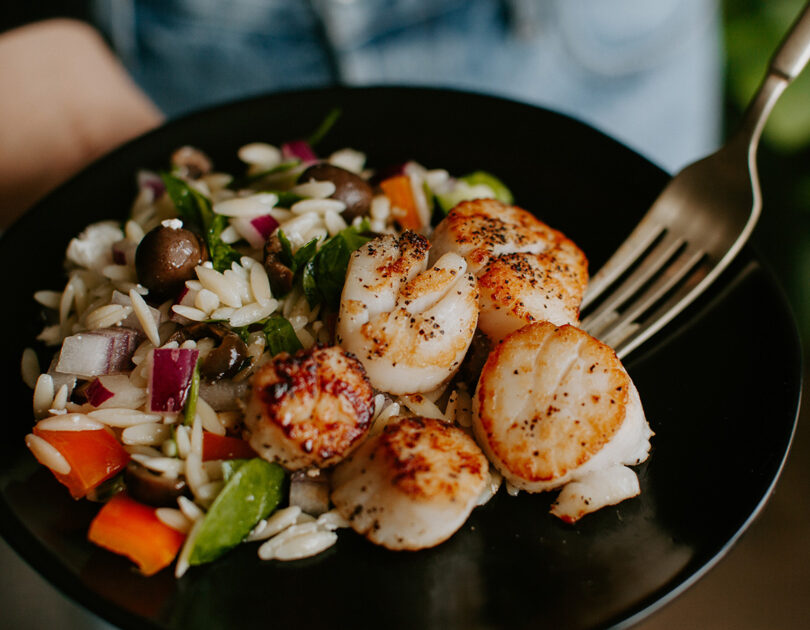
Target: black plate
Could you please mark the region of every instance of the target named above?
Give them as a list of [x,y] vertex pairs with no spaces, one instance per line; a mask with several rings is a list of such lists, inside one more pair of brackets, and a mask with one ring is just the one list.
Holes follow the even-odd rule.
[[315,558],[288,563],[259,562],[255,545],[241,547],[212,565],[194,569],[177,582],[168,571],[147,580],[132,570],[128,562],[86,543],[87,526],[97,507],[87,502],[78,503],[26,452],[22,437],[31,429],[30,392],[20,383],[19,356],[41,327],[31,293],[38,288],[61,288],[59,271],[68,239],[93,220],[126,215],[135,191],[134,174],[140,167],[164,168],[172,149],[191,142],[210,154],[220,169],[237,170],[235,149],[256,139],[277,143],[308,134],[332,106],[341,106],[345,114],[325,141],[323,151],[350,146],[366,151],[373,166],[412,159],[459,174],[481,168],[502,176],[520,203],[579,242],[596,270],[627,233],[666,182],[666,174],[632,151],[578,122],[544,110],[487,97],[437,90],[383,88],[326,90],[268,96],[207,111],[173,122],[101,160],[32,210],[0,240],[0,265],[7,270],[2,325],[8,332],[2,366],[6,388],[5,438],[0,447],[0,526],[3,536],[49,581],[94,612],[123,627],[210,628],[373,626],[379,628],[597,627],[631,624],[685,588],[724,554],[766,501],[784,461],[795,425],[800,387],[800,354],[795,326],[782,294],[751,251],[747,249],[714,289],[665,331],[627,360],[655,434],[651,459],[638,468],[642,496],[591,515],[572,528],[547,515],[552,496],[501,494],[475,513],[451,540],[435,549],[414,553],[386,552],[345,531],[334,548]]

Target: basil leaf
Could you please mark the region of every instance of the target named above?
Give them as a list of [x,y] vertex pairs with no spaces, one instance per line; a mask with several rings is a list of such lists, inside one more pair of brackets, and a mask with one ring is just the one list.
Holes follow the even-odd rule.
[[291,243],[282,229],[277,231],[278,236],[281,247],[281,251],[279,257],[281,262],[295,273],[301,270],[317,252],[319,238],[315,237],[296,251],[298,252],[293,253]]
[[308,262],[304,269],[302,276],[302,287],[305,297],[312,308],[323,300],[318,288],[316,278],[315,263],[314,259]]
[[292,206],[293,204],[306,198],[306,197],[289,191],[270,190],[261,192],[270,192],[276,195],[278,198],[276,205],[277,207],[288,208]]
[[210,209],[210,205],[207,199],[200,193],[192,188],[182,179],[169,173],[161,173],[161,177],[171,200],[175,206],[184,224],[189,224],[199,230],[204,231],[213,213]]
[[206,232],[206,239],[209,250],[209,256],[215,270],[219,271],[223,271],[231,267],[232,263],[240,260],[241,256],[239,252],[221,239],[221,235],[224,229],[228,227],[228,218],[223,215],[213,215],[213,218]]
[[286,266],[292,269],[294,262],[294,256],[292,250],[292,245],[283,230],[279,229],[277,232],[281,247],[280,258],[282,263]]
[[291,268],[294,273],[299,269],[303,268],[313,257],[316,253],[318,249],[318,243],[319,239],[316,237],[301,247],[294,255]]
[[330,307],[336,308],[339,302],[345,280],[348,264],[352,253],[372,238],[364,233],[370,230],[370,224],[364,220],[360,225],[347,227],[324,243],[314,256],[309,260],[304,268],[302,279],[302,287],[305,295],[311,307],[323,303]]
[[269,352],[274,356],[282,352],[286,352],[292,354],[303,347],[296,334],[291,323],[281,315],[273,315],[265,321],[262,329],[265,335]]
[[249,325],[233,329],[245,343],[248,343],[248,338],[251,333],[261,330],[265,336],[267,344],[266,348],[273,357],[281,352],[293,353],[303,347],[297,336],[291,323],[285,318],[277,313],[267,318]]

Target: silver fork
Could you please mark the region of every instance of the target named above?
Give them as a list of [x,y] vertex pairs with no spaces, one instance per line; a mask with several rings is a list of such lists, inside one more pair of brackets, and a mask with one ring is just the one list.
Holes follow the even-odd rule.
[[808,2],[772,58],[767,74],[743,116],[740,127],[721,149],[684,169],[671,180],[635,229],[591,280],[582,303],[582,328],[614,348],[621,359],[667,324],[709,286],[734,258],[750,236],[761,212],[761,195],[756,165],[756,151],[763,127],[774,105],[786,87],[802,70],[810,57],[810,6]]

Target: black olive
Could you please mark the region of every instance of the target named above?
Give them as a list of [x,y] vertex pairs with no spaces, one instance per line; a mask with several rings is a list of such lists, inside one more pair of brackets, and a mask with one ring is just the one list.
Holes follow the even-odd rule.
[[157,507],[167,506],[176,507],[178,497],[186,493],[187,483],[181,478],[169,478],[152,472],[143,466],[131,460],[127,465],[124,474],[124,480],[128,493],[136,500]]
[[292,270],[281,262],[280,254],[281,252],[281,244],[278,236],[275,232],[266,242],[264,248],[264,266],[272,291],[275,296],[282,296],[289,292],[292,288],[294,278],[294,274]]
[[144,236],[137,248],[135,258],[135,264],[139,282],[150,291],[150,296],[160,300],[176,295],[182,290],[186,281],[195,278],[195,268],[207,259],[207,252],[204,244],[195,233],[185,228],[161,225],[156,227]]
[[176,341],[181,344],[190,339],[197,340],[205,338],[214,338],[218,343],[200,363],[200,374],[203,379],[213,381],[235,376],[243,367],[248,360],[248,347],[236,333],[219,324],[202,322],[188,325],[178,330],[170,337],[168,341]]
[[234,333],[230,333],[221,340],[220,344],[210,351],[200,365],[200,372],[202,377],[210,381],[233,377],[239,372],[247,359],[247,347],[240,337]]
[[356,217],[368,214],[373,196],[373,192],[369,184],[361,177],[345,169],[326,163],[319,163],[311,166],[305,170],[299,178],[300,182],[305,183],[312,180],[321,181],[330,181],[334,184],[336,189],[331,198],[345,202],[346,208],[343,213],[345,220],[350,221]]

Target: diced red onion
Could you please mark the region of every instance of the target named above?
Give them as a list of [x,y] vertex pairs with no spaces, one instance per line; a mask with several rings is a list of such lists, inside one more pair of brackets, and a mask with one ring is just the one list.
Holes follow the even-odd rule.
[[128,375],[124,374],[118,375],[105,375],[99,376],[97,380],[104,388],[112,393],[112,397],[99,405],[102,409],[109,407],[135,409],[140,408],[146,400],[144,389],[133,385]]
[[151,369],[149,378],[150,406],[151,411],[158,412],[180,412],[184,407],[199,354],[199,350],[193,349],[173,348],[160,348],[152,351]]
[[99,379],[95,379],[88,387],[86,391],[87,402],[94,407],[98,407],[106,401],[115,395],[103,385]]
[[[191,292],[185,285],[182,290],[172,305],[179,305],[192,307],[196,306],[194,304],[196,292]],[[169,319],[182,325],[186,325],[191,323],[191,320],[176,313],[171,309]]]
[[149,171],[143,170],[138,172],[137,181],[139,189],[146,189],[150,191],[152,196],[152,200],[158,199],[165,191],[165,186],[160,176],[156,173]]
[[279,223],[271,215],[263,215],[251,218],[247,217],[239,217],[231,219],[231,224],[234,228],[252,247],[257,249],[262,247],[273,232],[278,227]]
[[136,330],[124,327],[115,327],[84,332],[65,338],[55,370],[64,374],[74,375],[83,378],[88,378],[105,374],[121,373],[131,368],[131,358],[143,336]]
[[303,140],[295,140],[284,144],[283,144],[281,148],[283,160],[298,159],[304,164],[308,164],[317,161],[317,157],[309,144]]
[[135,243],[126,239],[123,239],[112,244],[112,259],[115,264],[120,265],[134,264],[135,252],[137,247]]

